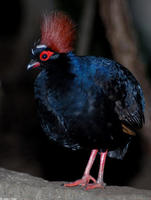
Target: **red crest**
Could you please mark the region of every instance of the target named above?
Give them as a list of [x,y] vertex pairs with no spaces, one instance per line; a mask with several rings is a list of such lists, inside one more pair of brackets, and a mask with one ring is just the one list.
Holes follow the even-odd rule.
[[41,26],[41,44],[44,44],[51,48],[52,50],[57,52],[60,53],[66,53],[73,50],[73,43],[75,39],[75,26],[72,21],[68,16],[61,12],[54,12],[49,15],[45,15]]

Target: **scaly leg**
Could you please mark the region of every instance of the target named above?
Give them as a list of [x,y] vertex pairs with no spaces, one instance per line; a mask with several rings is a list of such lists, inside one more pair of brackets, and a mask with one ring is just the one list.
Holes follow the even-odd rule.
[[64,184],[64,186],[69,187],[78,186],[76,185],[86,186],[90,181],[90,180],[94,182],[95,184],[96,182],[96,180],[90,175],[90,171],[91,169],[97,154],[98,150],[99,149],[95,149],[93,150],[92,150],[88,163],[84,172],[84,174],[82,178],[83,179],[76,180],[75,182]]
[[104,188],[105,187],[105,183],[103,181],[104,169],[107,153],[108,151],[104,152],[103,151],[100,155],[100,166],[99,170],[98,177],[97,181],[92,184],[88,184],[86,187],[86,190],[88,190],[96,188]]

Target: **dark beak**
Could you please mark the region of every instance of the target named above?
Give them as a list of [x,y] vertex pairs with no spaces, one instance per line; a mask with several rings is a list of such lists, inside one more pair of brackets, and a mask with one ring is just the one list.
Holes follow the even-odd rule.
[[40,63],[38,61],[32,60],[31,60],[27,67],[27,70],[29,70],[40,66]]

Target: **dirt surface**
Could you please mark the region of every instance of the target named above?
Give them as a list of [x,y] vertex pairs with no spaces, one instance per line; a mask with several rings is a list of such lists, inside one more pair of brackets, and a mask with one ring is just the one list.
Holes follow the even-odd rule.
[[22,173],[20,173],[0,168],[0,198],[10,198],[14,200],[93,200],[147,200],[151,200],[151,191],[149,190],[144,190],[136,189],[131,187],[127,187],[109,186],[104,189],[97,189],[89,191],[85,191],[84,188],[79,187],[71,188],[66,188],[63,186],[63,182],[49,182],[40,178],[34,177],[30,175]]

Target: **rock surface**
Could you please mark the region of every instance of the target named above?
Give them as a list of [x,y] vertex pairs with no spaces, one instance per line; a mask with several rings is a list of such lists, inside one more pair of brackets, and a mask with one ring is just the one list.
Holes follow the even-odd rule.
[[127,187],[109,186],[102,190],[101,189],[97,189],[89,191],[85,191],[83,188],[79,187],[71,188],[67,188],[63,187],[63,182],[49,182],[40,178],[34,177],[30,175],[22,173],[12,171],[1,168],[0,169],[0,199],[4,199],[7,198],[10,200],[93,200],[147,200],[151,200],[151,191],[149,190],[142,190],[129,187]]

